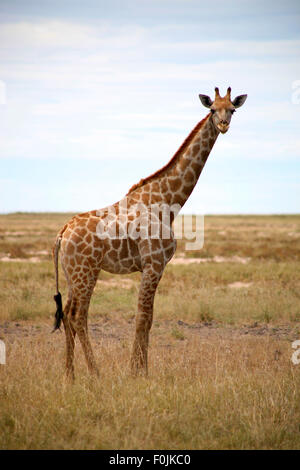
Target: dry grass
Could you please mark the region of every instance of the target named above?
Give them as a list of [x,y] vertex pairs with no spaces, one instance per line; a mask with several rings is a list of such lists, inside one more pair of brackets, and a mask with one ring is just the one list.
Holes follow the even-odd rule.
[[[297,449],[300,444],[300,366],[291,362],[291,341],[300,339],[299,216],[274,217],[206,217],[205,247],[197,256],[212,258],[217,255],[227,257],[236,255],[251,258],[246,264],[235,262],[180,265],[169,265],[159,286],[151,335],[149,378],[133,378],[128,371],[140,274],[120,277],[102,273],[91,303],[89,319],[91,338],[101,373],[99,381],[89,378],[79,344],[76,348],[76,382],[72,386],[63,382],[64,362],[64,334],[50,334],[54,310],[54,274],[49,255],[55,234],[71,214],[13,214],[0,217],[0,257],[13,258],[21,261],[0,263],[0,338],[4,339],[7,347],[7,364],[0,366],[0,449]],[[177,255],[184,256],[182,241]],[[65,294],[65,284],[61,276],[61,287]]]
[[62,383],[64,347],[63,335],[51,336],[42,334],[34,337],[14,341],[8,348],[8,364],[0,370],[1,386],[0,448],[17,449],[151,449],[282,449],[299,447],[300,399],[300,375],[290,361],[290,344],[271,339],[253,337],[241,338],[221,338],[215,335],[202,341],[196,334],[183,341],[176,341],[168,347],[161,345],[161,336],[153,335],[150,353],[150,374],[148,378],[132,378],[128,371],[129,343],[107,339],[95,344],[96,355],[102,371],[101,378],[95,382],[88,377],[81,353],[77,357],[77,380],[73,386]]
[[[192,251],[187,253],[188,256],[206,258],[212,258],[216,256],[232,256],[249,257],[253,259],[282,261],[287,260],[300,261],[300,215],[275,215],[273,216],[205,216],[205,243],[203,249],[198,252]],[[0,215],[0,258],[9,253],[14,257],[20,258],[34,252],[47,251],[50,256],[54,238],[58,230],[71,218],[73,214],[67,213],[49,214],[14,213],[16,214]],[[178,241],[177,253],[179,257],[184,251],[185,240]]]
[[[250,257],[251,259],[280,261],[285,260],[300,260],[300,215],[279,215],[277,216],[205,216],[205,243],[203,248],[198,254],[199,257],[231,256]],[[184,241],[179,244],[179,250],[183,249]],[[196,253],[192,251],[187,254],[194,257]]]

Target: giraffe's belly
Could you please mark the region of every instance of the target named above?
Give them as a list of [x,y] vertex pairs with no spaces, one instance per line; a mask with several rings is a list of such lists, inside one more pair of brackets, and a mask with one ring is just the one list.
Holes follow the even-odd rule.
[[139,271],[141,271],[141,261],[138,244],[136,240],[133,240],[128,237],[127,238],[117,239],[109,239],[103,241],[103,257],[101,263],[101,269],[102,269],[111,273],[124,274]]
[[115,274],[126,274],[138,271],[142,271],[140,258],[127,258],[120,260],[121,259],[114,260],[108,256],[104,256],[101,265],[101,269],[108,272]]

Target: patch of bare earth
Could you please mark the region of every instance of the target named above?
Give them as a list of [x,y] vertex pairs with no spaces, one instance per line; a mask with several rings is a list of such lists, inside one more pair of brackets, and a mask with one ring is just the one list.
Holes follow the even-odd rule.
[[236,282],[230,284],[229,283],[227,287],[234,289],[248,288],[254,284],[251,282],[247,282],[249,283],[243,282],[238,281]]
[[42,261],[41,258],[40,258],[36,256],[28,258],[13,258],[9,256],[2,256],[4,257],[0,258],[0,261],[5,262],[14,262],[33,263],[38,263]]
[[[163,320],[153,324],[151,335],[160,338],[158,346],[170,346],[169,339],[174,328],[179,329],[183,332],[185,341],[196,336],[201,340],[206,339],[213,341],[235,339],[241,339],[247,336],[253,336],[265,338],[266,340],[271,337],[277,340],[293,341],[299,338],[298,328],[288,324],[284,324],[275,326],[256,322],[249,325],[246,324],[239,327],[234,327],[230,325],[223,325],[213,321],[209,322],[205,322],[190,323],[180,320],[176,321],[170,320]],[[98,319],[92,318],[89,323],[89,333],[94,343],[116,342],[123,341],[132,340],[135,332],[135,318],[126,319],[122,318],[113,319],[105,316]],[[38,322],[33,323],[26,321],[5,321],[0,326],[0,338],[10,343],[25,338],[33,339],[42,336],[51,338],[64,332],[62,327],[61,332],[57,331],[52,335],[52,323]]]
[[231,262],[245,264],[249,262],[251,258],[235,256],[229,257],[217,256],[215,256],[211,258],[196,258],[188,257],[190,258],[180,257],[174,257],[170,262],[170,264],[177,264],[182,265],[205,263],[213,262],[218,263],[222,263]]

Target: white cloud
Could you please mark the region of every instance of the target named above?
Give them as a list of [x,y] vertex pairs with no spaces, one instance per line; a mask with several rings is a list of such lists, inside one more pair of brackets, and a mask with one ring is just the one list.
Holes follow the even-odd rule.
[[257,59],[269,60],[275,57],[277,58],[282,57],[287,58],[299,55],[300,44],[300,40],[296,39],[282,40],[263,40],[261,41],[251,40],[236,41],[226,39],[217,41],[214,40],[208,41],[165,42],[164,44],[155,43],[151,46],[157,50],[159,54],[191,54],[198,55],[200,60],[204,56],[205,58],[214,57],[238,57],[242,60],[246,59],[250,57]]
[[82,50],[91,54],[94,48],[99,50],[108,48],[112,50],[116,48],[123,50],[137,45],[148,35],[144,28],[134,25],[127,27],[122,26],[116,27],[100,21],[96,25],[57,20],[42,20],[40,21],[28,22],[2,23],[0,31],[0,44],[7,50],[14,51],[17,55],[22,49],[26,54],[30,53],[30,49],[35,50],[42,49],[48,52],[54,50],[59,51],[69,49]]
[[[300,158],[299,144],[294,131],[299,128],[299,106],[291,104],[293,80],[300,79],[299,40],[261,41],[171,41],[165,27],[163,36],[158,26],[141,27],[137,25],[118,27],[109,23],[88,24],[63,21],[38,21],[3,24],[0,30],[0,43],[4,46],[0,51],[0,78],[5,80],[7,88],[7,103],[0,119],[1,156],[36,157],[59,156],[118,159],[123,156],[138,160],[147,158],[168,159],[199,119],[207,114],[196,97],[199,92],[212,94],[216,84],[224,94],[228,85],[232,86],[233,94],[248,93],[248,99],[243,109],[234,116],[230,134],[222,144],[222,151],[227,155],[238,155],[243,147],[243,157],[282,158],[286,154]],[[172,27],[172,36],[183,29],[181,24]],[[280,121],[284,127],[283,132],[277,132]]]
[[31,48],[35,49],[50,48],[55,48],[78,47],[83,48],[95,46],[99,40],[99,34],[105,31],[83,24],[59,21],[45,20],[38,22],[22,22],[1,24],[0,33],[0,43],[7,48],[13,50]]

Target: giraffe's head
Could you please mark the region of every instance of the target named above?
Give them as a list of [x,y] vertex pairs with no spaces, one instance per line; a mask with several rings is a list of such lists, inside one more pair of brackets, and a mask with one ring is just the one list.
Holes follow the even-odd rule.
[[219,93],[219,90],[216,86],[215,91],[215,98],[213,102],[209,96],[200,94],[199,96],[200,100],[204,106],[210,109],[212,116],[212,120],[214,124],[218,131],[222,133],[226,133],[229,128],[232,115],[235,111],[235,110],[243,105],[248,95],[238,95],[235,99],[231,100],[231,88],[229,87],[225,96],[221,97]]

